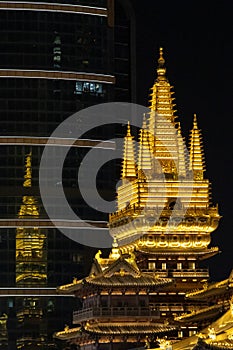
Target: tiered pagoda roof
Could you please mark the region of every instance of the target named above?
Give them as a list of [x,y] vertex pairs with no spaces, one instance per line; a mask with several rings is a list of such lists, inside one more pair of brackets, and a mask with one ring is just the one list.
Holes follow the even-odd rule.
[[106,288],[104,287],[115,288],[132,287],[136,289],[141,288],[158,289],[173,282],[172,278],[159,278],[155,275],[141,272],[136,263],[134,253],[126,254],[121,254],[120,248],[113,247],[113,248],[109,258],[101,258],[101,254],[99,251],[95,257],[89,276],[83,279],[79,280],[74,279],[72,283],[58,287],[58,293],[73,293],[78,294],[79,290],[83,293],[91,287],[96,288],[94,287]]
[[[131,134],[130,126],[128,125],[124,147],[122,169],[122,185],[117,188],[117,209],[115,213],[110,214],[109,221],[110,233],[125,250],[144,249],[150,249],[153,241],[155,250],[167,252],[186,252],[195,251],[202,254],[203,259],[218,253],[218,248],[209,249],[210,233],[217,228],[220,217],[217,206],[211,204],[210,182],[204,177],[205,165],[201,131],[198,126],[196,114],[194,116],[193,125],[190,135],[189,150],[186,146],[180,124],[177,119],[172,88],[166,76],[165,62],[161,48],[158,61],[157,76],[152,89],[149,112],[144,114],[142,127],[139,133],[139,139],[137,151],[134,145],[134,138]],[[153,237],[149,239],[149,235]]]

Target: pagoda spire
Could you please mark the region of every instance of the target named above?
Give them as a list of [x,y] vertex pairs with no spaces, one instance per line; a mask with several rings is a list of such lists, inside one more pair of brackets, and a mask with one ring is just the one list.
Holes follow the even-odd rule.
[[132,135],[131,134],[130,125],[128,121],[127,132],[127,134],[124,141],[124,152],[122,168],[122,177],[121,175],[122,180],[127,179],[135,179],[137,176],[137,170],[136,163],[135,150],[134,139]]
[[147,128],[146,116],[144,113],[142,128],[140,129],[139,138],[138,162],[138,171],[140,179],[145,177],[145,173],[146,171],[146,176],[150,175],[147,173],[151,173],[152,169],[152,153],[150,142],[150,135]]
[[151,111],[155,111],[160,114],[167,116],[172,122],[174,119],[174,113],[176,112],[174,109],[175,104],[173,104],[173,100],[172,96],[173,92],[171,91],[172,87],[169,83],[166,75],[165,60],[163,54],[163,48],[159,48],[159,56],[157,70],[157,77],[153,86],[151,89],[151,95],[150,93],[151,99],[149,100],[150,106]]
[[176,115],[175,105],[173,102],[174,98],[172,97],[173,93],[172,88],[166,76],[165,60],[163,54],[163,49],[160,47],[159,53],[157,73],[157,77],[152,88],[151,98],[149,102],[150,104],[149,122],[148,126],[151,137],[150,138],[151,148],[156,159],[160,161],[162,167],[157,169],[156,172],[161,172],[161,171],[169,177],[177,176],[178,168],[178,159],[179,157],[177,145],[178,141],[177,137],[176,122],[175,123]]
[[190,145],[189,150],[190,158],[190,162],[189,166],[191,171],[193,171],[193,174],[194,180],[203,180],[203,176],[205,169],[205,165],[203,148],[201,131],[198,127],[196,114],[194,114],[193,125],[193,127],[190,133]]

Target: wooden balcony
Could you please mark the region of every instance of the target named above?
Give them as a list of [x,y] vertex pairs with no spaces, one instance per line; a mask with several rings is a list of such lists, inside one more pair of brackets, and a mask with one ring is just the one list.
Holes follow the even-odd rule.
[[89,308],[83,309],[73,312],[73,324],[78,324],[83,321],[85,321],[89,319],[107,317],[147,317],[155,319],[158,319],[160,316],[159,310],[147,307],[130,307],[126,306],[128,307],[109,307]]

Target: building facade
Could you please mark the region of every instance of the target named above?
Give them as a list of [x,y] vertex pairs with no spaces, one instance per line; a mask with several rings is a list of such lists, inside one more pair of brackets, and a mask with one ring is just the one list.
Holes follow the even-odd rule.
[[[90,274],[83,280],[75,280],[70,284],[57,288],[60,293],[70,293],[82,300],[82,308],[74,312],[73,319],[74,327],[54,334],[57,339],[68,341],[71,347],[85,349],[116,349],[153,348],[172,349],[172,343],[189,337],[197,333],[203,324],[196,322],[188,322],[188,316],[195,310],[212,310],[206,298],[185,298],[193,289],[202,289],[210,278],[208,268],[202,266],[202,261],[218,253],[218,248],[210,246],[212,233],[218,226],[220,217],[217,206],[211,202],[209,179],[205,179],[205,164],[201,133],[195,116],[190,134],[189,147],[186,148],[180,125],[177,119],[172,88],[167,78],[163,50],[160,49],[156,79],[151,91],[149,111],[144,117],[143,124],[139,133],[137,150],[129,125],[125,139],[122,168],[122,182],[117,191],[117,211],[109,216],[110,232],[115,241],[112,251],[107,259],[101,256],[101,251],[96,255]],[[211,323],[211,316],[206,322],[205,326]]]
[[[51,226],[41,201],[38,181],[40,159],[45,145],[49,136],[59,124],[72,114],[91,105],[118,100],[127,101],[135,101],[134,22],[130,6],[127,1],[83,0],[45,1],[1,1],[0,6],[0,90],[1,130],[0,141],[1,153],[0,178],[1,198],[0,231],[0,280],[1,287],[0,308],[2,345],[6,349],[46,349],[55,347],[52,335],[54,331],[70,321],[70,309],[74,302],[73,297],[57,297],[56,286],[67,282],[78,272],[80,278],[85,275],[91,257],[96,250],[75,243]],[[107,130],[101,130],[96,133],[89,134],[84,143],[78,143],[72,147],[64,165],[63,187],[71,207],[84,220],[102,220],[104,226],[107,216],[88,207],[80,196],[77,183],[78,167],[82,159],[93,144],[92,140],[108,138]],[[114,183],[111,167],[99,182],[100,190],[107,187],[107,196],[111,197]],[[63,140],[57,140],[58,150]],[[55,182],[54,187],[61,185]]]

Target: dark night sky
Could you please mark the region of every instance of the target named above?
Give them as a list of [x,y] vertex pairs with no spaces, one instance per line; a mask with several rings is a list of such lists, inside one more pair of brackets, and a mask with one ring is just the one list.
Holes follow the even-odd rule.
[[233,32],[232,19],[233,13],[230,0],[216,1],[175,1],[131,0],[136,13],[137,29],[136,33],[137,47],[137,86],[138,96],[137,103],[147,106],[149,89],[153,84],[154,79],[159,47],[163,47],[169,81],[174,87],[178,119],[181,123],[183,134],[188,140],[189,131],[192,126],[193,113],[197,114],[199,126],[202,130],[207,171],[206,175],[212,183],[212,193],[213,203],[219,203],[219,213],[223,216],[218,229],[212,233],[212,246],[218,245],[221,250],[220,254],[206,261],[209,266],[212,280],[219,280],[227,278],[233,266],[232,262],[233,248],[232,238],[233,234],[232,225],[233,203],[232,148],[232,92]]

